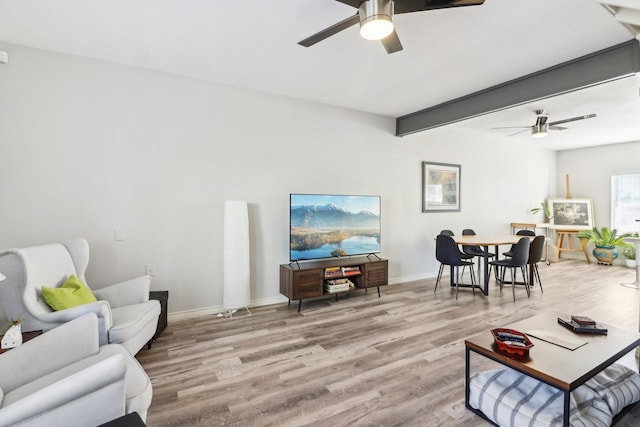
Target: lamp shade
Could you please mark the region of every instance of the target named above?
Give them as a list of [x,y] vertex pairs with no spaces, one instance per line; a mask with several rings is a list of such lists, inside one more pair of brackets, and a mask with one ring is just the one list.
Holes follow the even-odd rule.
[[536,138],[542,138],[547,136],[548,130],[548,125],[546,124],[536,124],[532,126],[531,131],[531,135]]
[[230,310],[247,307],[250,303],[250,247],[248,206],[246,201],[225,201],[224,210],[224,273],[223,308]]
[[379,40],[384,38],[393,32],[394,28],[392,20],[393,14],[393,2],[389,0],[369,0],[361,3],[359,7],[360,35],[367,40]]

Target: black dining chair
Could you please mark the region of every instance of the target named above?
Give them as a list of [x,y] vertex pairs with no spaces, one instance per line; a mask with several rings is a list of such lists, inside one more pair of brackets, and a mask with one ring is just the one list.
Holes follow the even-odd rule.
[[[519,230],[516,234],[516,235],[521,236],[531,236],[531,237],[535,236],[535,232],[531,230],[527,230],[525,229],[523,230]],[[513,251],[516,245],[512,245],[510,249],[502,254],[506,257],[511,257]]]
[[528,237],[523,237],[515,244],[511,257],[500,260],[494,260],[489,263],[491,267],[496,267],[500,272],[500,289],[502,292],[506,270],[506,269],[510,269],[511,273],[511,279],[513,298],[515,303],[515,284],[517,269],[520,269],[524,278],[524,284],[529,298],[530,292],[528,280],[526,276],[525,267],[528,264],[531,241]]
[[457,245],[452,237],[445,234],[441,234],[436,237],[436,258],[442,264],[437,278],[434,293],[436,292],[438,284],[441,278],[443,269],[445,265],[454,267],[456,276],[455,279],[455,292],[456,300],[458,297],[458,291],[460,280],[459,266],[460,267],[470,266],[471,285],[474,296],[476,283],[473,266],[473,262],[463,260]]
[[532,279],[529,286],[534,286],[533,282],[537,279],[542,293],[543,291],[542,284],[540,278],[537,264],[542,260],[544,250],[545,240],[545,236],[539,235],[532,240],[530,244],[529,257],[527,263],[529,269],[531,269],[529,275]]
[[[464,260],[468,260],[473,259],[474,256],[472,255],[467,254],[461,251],[460,252],[460,257]],[[454,236],[454,232],[448,229],[444,229],[439,233],[442,235],[446,235],[452,237]],[[442,276],[442,272],[445,265],[441,264],[439,270],[438,277]],[[463,268],[462,275],[464,275],[464,271],[466,267],[465,265]],[[437,287],[437,283],[436,281],[436,285]]]

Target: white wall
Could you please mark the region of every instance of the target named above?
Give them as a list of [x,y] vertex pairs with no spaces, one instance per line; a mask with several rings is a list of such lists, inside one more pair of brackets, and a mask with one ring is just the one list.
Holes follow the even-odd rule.
[[611,145],[580,149],[570,150],[559,152],[557,156],[558,168],[557,197],[565,197],[565,176],[569,174],[571,195],[576,198],[581,197],[592,198],[594,207],[594,225],[598,227],[611,227],[611,175],[623,173],[640,173],[640,142],[631,142]]
[[[480,138],[444,127],[402,138],[394,137],[394,119],[172,75],[0,43],[0,48],[9,51],[11,62],[0,66],[0,248],[22,247],[82,236],[89,240],[92,253],[86,279],[96,288],[143,273],[145,264],[155,264],[157,272],[151,288],[170,291],[169,312],[214,311],[222,302],[223,201],[241,198],[250,202],[252,286],[252,298],[256,304],[280,301],[277,266],[288,261],[288,194],[294,192],[382,195],[382,255],[390,259],[390,279],[393,283],[432,276],[437,270],[433,239],[440,229],[449,228],[458,233],[467,226],[482,232],[507,232],[511,221],[541,221],[527,212],[545,198],[556,181],[556,158],[553,152]],[[421,164],[422,160],[462,164],[462,213],[421,213]],[[126,239],[120,242],[114,241],[114,230],[119,230]]]

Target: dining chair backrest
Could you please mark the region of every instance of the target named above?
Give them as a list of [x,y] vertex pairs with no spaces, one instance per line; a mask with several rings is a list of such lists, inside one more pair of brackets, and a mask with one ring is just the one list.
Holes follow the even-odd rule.
[[445,229],[440,232],[441,235],[454,236],[454,235],[453,231],[446,229]]
[[475,231],[472,229],[463,229],[462,234],[463,235],[476,235]]
[[531,241],[528,237],[523,237],[515,244],[511,261],[511,266],[518,267],[526,265],[528,261]]
[[457,245],[452,237],[445,234],[441,234],[436,237],[436,257],[439,262],[446,265],[459,266],[464,264],[461,258]]
[[522,230],[518,230],[520,231],[516,232],[516,235],[523,236],[535,236],[535,232],[531,230],[524,229]]
[[545,236],[539,235],[534,238],[530,243],[529,256],[527,264],[535,264],[541,261],[543,254],[545,240]]

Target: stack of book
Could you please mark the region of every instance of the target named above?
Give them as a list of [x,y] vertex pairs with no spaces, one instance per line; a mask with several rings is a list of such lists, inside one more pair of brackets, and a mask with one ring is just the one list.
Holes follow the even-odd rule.
[[341,267],[328,267],[324,269],[324,277],[328,278],[337,277],[342,277],[343,275]]
[[342,274],[345,276],[357,275],[361,273],[360,270],[359,266],[352,266],[348,267],[342,267]]
[[609,331],[604,327],[598,325],[596,321],[587,316],[581,315],[573,315],[569,318],[558,317],[557,319],[558,323],[574,332],[579,333],[586,333],[606,335]]

